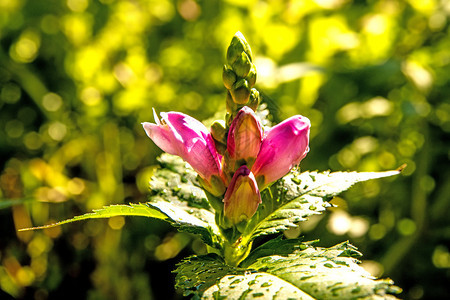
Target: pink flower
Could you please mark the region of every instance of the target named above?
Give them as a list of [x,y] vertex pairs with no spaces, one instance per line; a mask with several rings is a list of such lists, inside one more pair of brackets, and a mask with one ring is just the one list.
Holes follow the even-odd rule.
[[224,197],[224,214],[233,225],[249,219],[253,216],[261,202],[261,198],[257,183],[253,174],[244,164],[235,172],[228,187]]
[[285,175],[306,156],[309,150],[309,138],[310,122],[308,118],[298,115],[290,118],[280,123],[272,128],[266,133],[261,145],[260,151],[254,164],[251,169],[260,185],[261,190],[265,188],[268,184],[277,180]]
[[227,150],[230,158],[236,161],[243,159],[249,163],[250,159],[252,164],[260,151],[261,142],[263,135],[262,126],[254,112],[251,108],[244,106],[238,113],[232,122],[229,131],[227,141]]
[[162,123],[154,111],[154,115],[156,124],[147,122],[142,123],[143,127],[147,134],[155,143],[159,147],[164,151],[170,154],[177,155],[189,163],[192,167],[202,178],[208,182],[211,180],[211,176],[221,176],[221,166],[220,162],[221,158],[215,148],[213,139],[207,128],[200,122],[190,116],[176,112],[161,113]]
[[298,115],[286,120],[263,133],[262,127],[253,110],[248,107],[243,107],[232,122],[228,132],[226,153],[223,168],[221,163],[222,159],[215,147],[215,143],[209,131],[202,123],[187,115],[175,112],[161,113],[162,121],[155,115],[155,124],[146,122],[142,124],[148,136],[165,152],[179,156],[189,163],[200,176],[199,181],[204,188],[213,195],[217,197],[224,195],[224,214],[232,224],[237,224],[252,217],[255,213],[261,201],[260,191],[272,183],[285,175],[304,158],[309,150],[309,139],[310,121],[305,117]]

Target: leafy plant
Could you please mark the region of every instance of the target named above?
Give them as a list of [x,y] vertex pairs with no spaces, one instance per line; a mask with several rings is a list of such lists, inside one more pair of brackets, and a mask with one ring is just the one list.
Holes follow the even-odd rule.
[[389,279],[377,280],[357,264],[361,254],[348,241],[329,248],[316,247],[315,242],[305,242],[301,239],[288,239],[278,236],[252,250],[253,241],[264,235],[273,235],[298,226],[310,216],[323,213],[330,205],[329,200],[359,182],[395,175],[401,170],[382,172],[322,172],[314,171],[300,172],[297,166],[309,151],[309,120],[302,116],[294,116],[271,128],[263,128],[261,119],[268,114],[260,103],[259,92],[254,88],[256,73],[250,48],[242,35],[237,32],[228,48],[226,65],[223,72],[224,85],[228,89],[226,121],[214,121],[210,132],[201,122],[181,113],[161,113],[162,121],[155,115],[155,123],[142,123],[147,135],[167,153],[159,158],[160,168],[155,171],[150,181],[150,200],[145,203],[109,206],[54,224],[32,228],[36,229],[56,226],[80,220],[118,216],[142,216],[165,220],[183,231],[198,235],[211,248],[208,255],[187,257],[176,268],[176,285],[188,295],[204,299],[236,299],[266,297],[277,299],[365,299],[391,298],[400,291]]

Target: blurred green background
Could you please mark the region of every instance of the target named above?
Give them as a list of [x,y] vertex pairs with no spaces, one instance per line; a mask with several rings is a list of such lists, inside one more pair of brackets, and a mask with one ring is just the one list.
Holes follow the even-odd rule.
[[196,238],[176,231],[165,223],[143,218],[117,218],[76,223],[57,228],[32,232],[16,232],[18,228],[41,225],[68,218],[111,204],[145,201],[150,177],[160,151],[145,135],[140,123],[153,120],[151,107],[161,111],[181,111],[203,120],[224,109],[225,91],[221,80],[226,48],[237,30],[244,34],[252,47],[258,72],[257,85],[276,122],[295,114],[303,114],[312,120],[311,151],[302,163],[302,170],[333,170],[379,171],[394,169],[405,163],[407,167],[399,177],[362,183],[332,201],[340,206],[301,225],[301,229],[288,232],[288,236],[304,235],[306,240],[320,238],[319,246],[329,246],[348,239],[364,253],[363,266],[377,276],[390,277],[404,289],[403,299],[448,299],[450,276],[450,184],[449,179],[450,133],[450,0],[373,1],[329,0],[216,1],[198,0],[116,0],[0,0],[0,299],[59,299],[70,296],[81,299],[182,299],[181,294],[173,289],[175,264],[185,255],[205,253],[205,246]]

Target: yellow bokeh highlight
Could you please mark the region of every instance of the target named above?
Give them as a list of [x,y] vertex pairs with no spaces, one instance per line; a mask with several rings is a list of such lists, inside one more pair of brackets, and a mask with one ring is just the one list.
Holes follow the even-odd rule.
[[11,46],[10,51],[10,55],[12,59],[18,62],[23,63],[29,63],[33,61],[37,57],[40,46],[41,40],[40,35],[36,31],[32,30],[25,30],[19,37],[15,43]]
[[125,224],[125,218],[121,216],[118,216],[110,218],[109,217],[108,224],[112,229],[116,230],[120,230]]
[[92,33],[92,16],[88,14],[79,13],[79,14],[66,15],[63,20],[63,30],[68,39],[76,46],[80,46],[90,38]]
[[309,62],[316,63],[322,65],[327,63],[330,57],[339,51],[353,49],[359,45],[358,35],[349,28],[346,21],[342,16],[334,15],[335,16],[323,17],[317,17],[310,22],[309,37],[309,41],[311,45],[311,48],[308,53],[307,58]]
[[67,0],[66,3],[67,5],[72,11],[77,12],[83,12],[87,8],[89,4],[89,0]]

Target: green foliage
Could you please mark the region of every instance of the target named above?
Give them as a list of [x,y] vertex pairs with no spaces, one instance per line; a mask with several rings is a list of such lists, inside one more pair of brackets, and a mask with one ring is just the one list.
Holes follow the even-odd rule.
[[255,216],[245,229],[243,236],[249,239],[244,242],[248,242],[262,235],[273,234],[297,226],[297,222],[304,221],[309,216],[322,213],[330,204],[326,201],[351,187],[355,183],[399,174],[399,171],[389,171],[387,172],[336,172],[332,173],[328,172],[304,172],[300,174],[293,172],[281,179],[275,184],[264,191],[262,196],[263,202],[260,206]]
[[400,289],[394,286],[391,280],[376,280],[357,264],[355,257],[359,257],[360,253],[349,242],[342,243],[330,248],[315,248],[309,243],[302,243],[298,239],[288,240],[277,239],[268,242],[253,251],[249,258],[242,264],[245,268],[234,268],[227,265],[218,257],[214,255],[187,258],[177,266],[177,286],[185,290],[185,295],[193,294],[205,299],[233,299],[267,297],[274,299],[397,299],[392,294],[400,293]]
[[[177,297],[169,277],[162,283],[154,279],[165,276],[157,266],[174,262],[156,255],[166,249],[170,253],[205,253],[198,245],[169,243],[174,235],[173,229],[144,218],[134,218],[118,231],[105,222],[84,222],[66,227],[62,236],[59,229],[17,233],[14,229],[53,222],[108,205],[147,201],[148,180],[160,153],[145,136],[139,123],[152,120],[151,106],[161,111],[182,111],[202,120],[216,114],[225,97],[220,67],[226,58],[225,50],[235,31],[241,31],[251,44],[258,73],[257,85],[276,122],[299,113],[312,120],[311,151],[302,163],[302,170],[334,170],[381,171],[395,168],[405,162],[409,165],[393,185],[387,180],[360,183],[336,199],[341,207],[300,227],[306,240],[316,239],[319,232],[322,243],[330,245],[349,238],[362,251],[378,272],[391,277],[405,290],[402,299],[439,299],[447,297],[449,277],[448,248],[450,170],[448,163],[450,120],[450,66],[448,56],[450,45],[448,8],[445,1],[272,1],[262,4],[257,1],[176,1],[80,0],[60,1],[0,0],[0,174],[1,240],[0,289],[17,298],[68,293],[79,298],[138,299]],[[358,233],[333,226],[335,217],[342,214]]]
[[152,194],[149,198],[150,202],[137,204],[131,203],[128,205],[115,205],[107,206],[101,209],[97,209],[92,212],[63,221],[52,224],[36,227],[21,230],[40,229],[49,228],[65,224],[88,219],[107,218],[119,216],[140,216],[161,219],[167,221],[182,231],[199,234],[205,243],[216,248],[220,248],[220,234],[214,219],[214,213],[209,210],[209,205],[202,189],[197,186],[196,173],[189,166],[179,158],[168,154],[163,154],[160,159],[161,167],[154,174],[151,179],[150,184]]

